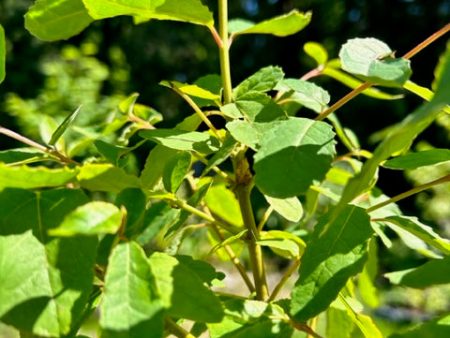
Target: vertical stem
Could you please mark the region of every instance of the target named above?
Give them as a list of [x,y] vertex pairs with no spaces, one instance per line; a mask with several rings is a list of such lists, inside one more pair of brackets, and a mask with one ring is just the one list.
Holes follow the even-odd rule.
[[223,88],[224,102],[226,104],[232,102],[232,87],[230,66],[229,51],[228,23],[228,5],[227,0],[219,0],[219,35],[222,42],[219,47],[220,59],[220,63],[222,82]]

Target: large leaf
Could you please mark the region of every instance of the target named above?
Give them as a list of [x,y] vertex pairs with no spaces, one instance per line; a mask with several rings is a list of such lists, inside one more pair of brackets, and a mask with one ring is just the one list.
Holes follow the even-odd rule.
[[372,179],[377,171],[379,164],[394,154],[409,148],[413,140],[426,128],[431,124],[445,106],[450,104],[450,97],[448,94],[450,91],[450,48],[446,53],[445,63],[442,77],[435,95],[431,101],[421,106],[414,112],[406,117],[384,140],[375,150],[372,157],[365,163],[359,174],[354,177],[349,183],[346,188],[340,202],[340,206],[347,204],[365,190],[370,187]]
[[230,25],[236,27],[232,31],[233,35],[254,34],[270,34],[281,37],[289,36],[298,32],[308,25],[311,20],[311,12],[302,13],[296,10],[294,10],[286,14],[255,24],[251,22],[242,20],[234,23],[230,22]]
[[153,274],[148,263],[145,253],[139,245],[133,242],[120,244],[115,247],[109,259],[108,268],[105,277],[105,287],[103,301],[101,305],[100,322],[103,332],[102,337],[121,337],[138,338],[147,336],[150,331],[154,338],[163,337],[163,306],[157,291]]
[[79,33],[90,24],[93,20],[87,12],[83,4],[82,0],[37,0],[25,15],[25,27],[35,36],[42,40],[51,41],[63,39],[67,39]]
[[213,26],[214,22],[212,14],[206,6],[204,6],[200,0],[185,0],[181,1],[177,0],[83,0],[83,1],[91,16],[96,19],[100,19],[123,15],[129,15],[137,17],[142,21],[153,19],[183,21],[201,25]]
[[434,259],[416,268],[400,271],[393,272],[385,274],[385,277],[388,278],[391,283],[420,289],[428,287],[433,285],[446,284],[450,283],[450,255],[442,259]]
[[2,83],[5,77],[5,65],[6,51],[5,34],[2,25],[0,25],[0,83]]
[[299,271],[299,278],[292,292],[291,313],[297,321],[304,321],[317,315],[326,309],[337,296],[339,292],[345,285],[349,278],[362,270],[367,256],[367,242],[373,233],[368,216],[363,209],[355,206],[348,206],[336,217],[326,215],[316,226],[303,256]]
[[[149,259],[151,269],[156,279],[156,283],[165,307],[168,308],[168,313],[173,316],[201,322],[221,322],[223,315],[223,310],[219,300],[212,291],[204,285],[202,280],[197,274],[181,261],[164,253],[154,253]],[[193,311],[193,304],[195,304],[195,310]]]
[[256,174],[255,178],[256,184],[261,191],[268,196],[280,198],[292,197],[304,193],[315,180],[322,180],[331,166],[331,162],[335,153],[334,142],[334,134],[330,125],[323,122],[319,122],[304,118],[292,118],[286,121],[280,121],[277,126],[269,130],[263,135],[260,148],[254,157],[255,161],[254,169]]
[[351,73],[362,76],[375,83],[391,86],[401,86],[407,81],[411,74],[410,61],[402,58],[395,58],[392,56],[393,52],[384,42],[373,38],[356,38],[348,41],[341,48],[339,55],[343,69]]
[[[6,298],[0,300],[0,304],[7,304],[1,309],[9,313],[3,314],[3,321],[21,330],[45,337],[58,337],[67,335],[78,323],[84,312],[92,286],[97,244],[96,238],[79,238],[57,239],[47,236],[47,231],[58,226],[66,215],[77,207],[87,202],[86,196],[79,190],[49,190],[35,193],[17,189],[7,189],[0,193],[0,235],[3,239],[3,251],[11,253],[2,257],[1,269],[11,267],[6,271],[0,270],[1,289],[16,284],[26,283],[17,290],[21,296],[15,294],[13,290],[1,296]],[[29,273],[30,266],[34,269],[29,281],[20,282],[15,278]],[[14,248],[16,257],[10,256]],[[19,242],[12,243],[14,236]],[[20,250],[15,246],[20,242]],[[9,297],[17,297],[17,301]]]
[[389,338],[431,338],[446,337],[450,336],[450,315],[446,315],[442,317],[423,324],[419,325],[412,329],[401,333],[396,333],[389,336]]
[[8,187],[13,188],[24,188],[28,189],[50,187],[56,187],[61,186],[74,180],[78,172],[78,170],[65,167],[60,169],[49,169],[45,167],[39,167],[19,166],[11,167],[4,164],[0,163],[0,190]]
[[81,235],[90,236],[100,234],[115,234],[121,225],[123,214],[115,205],[106,202],[98,201],[94,201],[79,207],[66,216],[64,220],[59,227],[50,230],[49,234],[53,236],[58,236],[67,237]]
[[423,151],[414,153],[410,153],[406,155],[394,158],[385,162],[384,166],[388,168],[393,169],[409,170],[418,168],[423,166],[427,166],[437,164],[448,161],[450,161],[450,149],[431,149]]

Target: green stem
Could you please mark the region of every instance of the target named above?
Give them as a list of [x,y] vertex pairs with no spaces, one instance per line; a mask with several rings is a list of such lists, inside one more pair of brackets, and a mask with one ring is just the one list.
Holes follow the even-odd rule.
[[296,271],[300,264],[300,259],[296,259],[298,260],[294,261],[284,274],[277,285],[276,285],[269,298],[269,301],[274,301],[277,296],[285,284],[295,271]]
[[179,338],[196,338],[196,337],[180,326],[170,318],[166,318],[165,321],[166,329],[172,334]]
[[449,182],[450,182],[450,174],[433,181],[413,188],[409,190],[380,203],[366,209],[367,212],[369,213],[376,210],[381,208],[389,204],[394,203],[408,197],[413,195],[430,188],[433,186],[444,183]]
[[228,0],[219,0],[218,8],[219,18],[219,36],[222,42],[219,46],[220,65],[223,89],[224,103],[227,104],[232,102],[232,86],[230,66],[229,49],[228,22]]

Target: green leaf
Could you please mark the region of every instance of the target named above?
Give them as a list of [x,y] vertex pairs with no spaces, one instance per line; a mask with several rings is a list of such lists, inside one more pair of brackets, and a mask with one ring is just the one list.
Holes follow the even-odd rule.
[[[0,308],[8,314],[1,313],[2,321],[23,331],[32,333],[37,336],[52,337],[66,336],[77,326],[84,312],[92,287],[94,266],[98,241],[94,238],[50,238],[47,234],[48,230],[57,227],[66,215],[77,207],[87,202],[87,197],[79,190],[69,189],[47,190],[40,193],[17,189],[7,189],[0,193],[0,234],[2,249],[6,253],[14,251],[16,256],[0,263],[0,290],[15,285],[16,291],[9,289],[7,299],[0,299]],[[18,264],[18,259],[27,259],[27,264]],[[15,297],[21,304],[12,302],[8,297]],[[28,274],[21,282],[15,278]],[[23,282],[24,288],[16,289]],[[34,271],[28,276],[30,267]],[[18,240],[14,243],[10,242],[13,238]],[[16,255],[18,250],[22,251],[20,255]],[[14,264],[5,271],[10,264]]]
[[280,104],[284,102],[296,102],[318,113],[322,112],[327,106],[330,101],[330,97],[327,91],[315,84],[311,82],[297,79],[284,79],[277,85],[275,89],[280,91],[289,92],[293,92],[285,97],[283,97],[278,103]]
[[14,148],[16,149],[11,149],[0,151],[0,162],[8,164],[17,164],[21,162],[24,163],[31,162],[44,159],[45,154],[33,148]]
[[239,100],[241,96],[249,92],[256,92],[263,93],[269,91],[275,87],[279,81],[283,80],[284,73],[280,67],[273,66],[269,66],[263,68],[243,81],[235,88],[233,93],[236,100]]
[[226,127],[235,140],[253,149],[253,150],[257,150],[264,135],[267,132],[278,125],[279,121],[275,121],[266,123],[251,123],[244,120],[235,120],[226,124]]
[[326,311],[327,319],[327,323],[326,327],[327,337],[342,338],[351,338],[354,330],[354,324],[352,319],[346,310],[338,308],[332,306]]
[[2,83],[5,78],[6,71],[5,70],[6,49],[5,37],[5,33],[3,28],[1,24],[0,25],[0,83]]
[[[219,150],[209,159],[207,165],[203,171],[203,175],[207,175],[214,166],[218,166],[230,157],[237,144],[233,138],[234,137],[231,137],[229,133],[227,133],[223,143]],[[0,155],[1,157],[1,152]]]
[[271,121],[286,117],[286,114],[280,106],[268,95],[264,93],[255,91],[251,91],[241,95],[236,101],[235,105],[239,110],[241,115],[247,117],[249,121],[256,122],[271,122]]
[[103,331],[102,337],[119,337],[140,338],[146,336],[151,332],[152,337],[163,337],[163,306],[157,291],[153,274],[148,263],[145,253],[139,245],[133,242],[119,244],[115,247],[110,257],[105,277],[104,295],[100,310],[100,325]]
[[339,57],[341,61],[342,69],[353,74],[359,75],[372,82],[388,86],[397,86],[401,87],[409,78],[411,74],[410,61],[402,58],[394,58],[393,55],[394,52],[383,42],[374,38],[356,38],[347,41],[340,50]]
[[72,113],[64,119],[64,120],[53,133],[50,140],[48,144],[53,146],[57,143],[59,139],[65,132],[73,123],[78,115],[81,109],[81,105]]
[[408,170],[415,169],[420,167],[432,165],[448,161],[450,161],[450,149],[429,149],[431,150],[420,151],[422,152],[411,153],[387,161],[382,165],[391,169],[395,169]]
[[163,81],[159,83],[166,87],[171,88],[175,88],[186,95],[207,100],[217,101],[220,100],[220,95],[213,93],[206,89],[200,87],[200,86],[193,84],[187,84],[176,81]]
[[402,333],[396,333],[389,336],[389,338],[429,338],[446,337],[450,336],[450,315],[447,314],[440,318],[421,324],[410,330],[406,331]]
[[[164,305],[168,310],[168,314],[172,316],[200,322],[220,322],[223,317],[223,310],[219,300],[212,291],[205,287],[202,280],[194,271],[177,259],[164,253],[155,252],[150,256],[149,260],[151,268],[156,279],[156,283]],[[192,304],[195,304],[195,311],[192,311]]]
[[388,216],[382,220],[388,223],[392,223],[407,231],[415,236],[419,238],[429,245],[441,251],[447,255],[450,255],[450,241],[446,239],[441,238],[438,234],[434,232],[432,228],[420,222],[416,217],[398,216]]
[[114,205],[109,203],[98,201],[94,201],[79,207],[66,216],[64,220],[58,227],[49,231],[50,236],[69,237],[79,235],[89,236],[101,234],[116,234],[121,224],[123,216],[121,211]]
[[187,22],[212,27],[214,23],[212,14],[206,6],[204,6],[200,0],[155,0],[151,1],[143,0],[83,0],[83,1],[91,16],[97,20],[122,15],[129,15],[137,17],[141,20],[157,19],[162,20],[171,20]]
[[213,212],[212,213],[229,223],[236,226],[243,226],[243,222],[239,204],[234,193],[228,188],[223,184],[215,184],[209,188],[204,200],[209,209]]
[[379,306],[380,300],[379,302],[378,290],[375,285],[375,281],[378,274],[378,252],[376,239],[372,238],[369,243],[368,250],[368,258],[363,270],[359,276],[358,282],[358,286],[361,298],[364,302],[366,304],[372,308],[376,308]]
[[349,278],[361,271],[367,257],[366,249],[368,239],[372,236],[373,232],[368,215],[362,208],[348,205],[338,216],[334,217],[329,214],[322,218],[316,226],[303,256],[299,271],[299,277],[292,292],[291,313],[296,320],[305,321],[317,315],[326,309],[337,296],[339,292],[346,284]]
[[292,118],[286,121],[280,121],[277,126],[269,130],[263,135],[260,148],[254,157],[255,161],[254,168],[256,174],[255,181],[258,188],[265,194],[272,197],[281,198],[292,197],[306,192],[314,180],[320,180],[324,179],[335,153],[334,142],[334,134],[330,125],[304,118]]
[[45,167],[13,166],[10,166],[0,163],[0,190],[4,189],[8,187],[15,188],[23,188],[30,189],[62,186],[74,180],[79,170],[66,167],[59,169],[49,169]]
[[118,195],[116,199],[115,203],[118,207],[126,209],[126,222],[125,227],[124,234],[126,238],[132,238],[139,233],[142,229],[144,222],[144,217],[146,210],[147,198],[145,194],[141,189],[135,188],[128,188],[121,191]]
[[235,103],[230,103],[220,107],[220,110],[224,115],[233,119],[242,118],[243,116],[239,109]]
[[275,211],[288,220],[292,222],[298,222],[302,218],[303,214],[303,208],[301,203],[297,197],[282,199],[275,198],[268,196],[264,196],[267,201]]
[[166,190],[173,193],[177,191],[189,170],[191,165],[192,158],[190,152],[180,152],[167,163],[164,170],[163,177],[163,183]]
[[308,42],[304,44],[303,49],[307,55],[308,55],[315,60],[318,66],[323,65],[325,65],[328,60],[328,54],[325,48],[320,44],[316,42]]
[[260,245],[269,247],[274,253],[280,256],[290,260],[295,259],[299,259],[303,254],[305,250],[306,245],[304,241],[300,238],[293,234],[286,231],[272,230],[273,231],[261,232],[261,238],[256,242]]
[[181,255],[177,255],[176,258],[179,262],[187,267],[191,270],[194,271],[201,280],[209,285],[211,285],[214,280],[221,280],[226,276],[221,272],[217,272],[213,266],[206,262],[202,260],[196,260],[191,257],[193,256]]
[[80,168],[79,174],[77,176],[78,181],[83,188],[93,191],[104,191],[117,193],[126,188],[136,188],[140,186],[139,179],[135,176],[126,174],[123,169],[107,164],[86,164]]
[[435,285],[446,284],[450,284],[450,255],[442,259],[434,259],[416,268],[388,273],[384,274],[384,275],[392,284],[405,286],[414,288],[423,289]]
[[[233,31],[233,35],[254,34],[269,34],[281,37],[289,36],[298,32],[308,25],[311,20],[311,12],[302,13],[296,10],[294,10],[286,14],[255,24],[250,25],[250,24],[247,20],[244,24],[241,20],[238,26],[235,23],[235,30]],[[242,28],[237,31],[236,28]]]
[[112,144],[105,142],[101,140],[97,140],[93,142],[97,149],[102,156],[111,163],[117,166],[122,166],[124,161],[125,163],[127,159],[126,155],[141,146],[145,141],[138,142],[137,144],[132,147],[125,147]]
[[87,12],[83,4],[82,0],[36,0],[35,4],[29,9],[25,16],[25,28],[32,34],[42,40],[51,41],[66,39],[78,34],[88,26],[93,20]]
[[[348,203],[371,186],[371,182],[377,171],[379,164],[394,154],[409,148],[413,140],[426,128],[432,123],[446,105],[450,104],[450,97],[448,94],[450,91],[450,48],[446,53],[446,61],[443,76],[435,95],[431,101],[421,106],[414,112],[406,117],[383,141],[375,150],[372,157],[365,163],[359,174],[352,179],[347,186],[339,203],[340,207]],[[338,212],[339,208],[335,210]]]
[[185,151],[196,151],[204,153],[214,152],[218,150],[218,141],[209,134],[195,131],[185,131],[174,129],[156,129],[152,130],[140,131],[140,136],[151,140],[168,148]]

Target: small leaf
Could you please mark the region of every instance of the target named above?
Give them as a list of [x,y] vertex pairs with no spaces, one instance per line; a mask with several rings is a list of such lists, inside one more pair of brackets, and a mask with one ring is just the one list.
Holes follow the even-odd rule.
[[145,138],[150,139],[155,142],[166,147],[173,149],[185,151],[197,151],[207,153],[218,150],[218,141],[207,133],[192,131],[185,131],[174,129],[157,129],[153,130],[140,131],[140,135]]
[[303,214],[303,208],[300,202],[297,197],[288,198],[284,199],[280,199],[267,196],[264,196],[265,198],[275,211],[288,220],[292,222],[298,222],[302,218]]
[[256,92],[263,93],[268,91],[274,88],[277,84],[284,77],[284,73],[280,67],[269,66],[264,68],[263,68],[245,80],[240,83],[234,90],[234,96],[237,101],[243,94],[254,91]]
[[74,180],[78,172],[78,169],[71,169],[67,167],[59,169],[51,169],[44,167],[14,166],[8,166],[0,162],[0,190],[8,187],[30,189],[50,187],[57,187],[62,186]]
[[320,44],[316,42],[308,42],[304,44],[303,49],[307,55],[308,55],[315,60],[318,66],[323,65],[325,65],[328,60],[328,54],[325,48]]
[[306,246],[305,242],[300,238],[293,234],[286,231],[272,230],[273,231],[261,232],[261,238],[256,242],[260,245],[269,247],[274,253],[280,256],[290,260],[295,259],[299,259],[303,254],[305,250]]
[[119,244],[115,247],[110,257],[105,277],[105,287],[103,299],[100,310],[100,322],[103,332],[102,337],[115,337],[125,335],[130,338],[141,338],[151,333],[153,338],[163,337],[163,307],[157,291],[153,274],[148,263],[145,253],[141,247],[133,242]]
[[255,24],[252,24],[248,21],[239,21],[238,24],[234,23],[234,28],[233,35],[254,34],[270,34],[281,37],[289,36],[298,32],[308,25],[311,19],[311,12],[302,13],[296,10],[294,10],[289,13]]
[[0,83],[2,83],[4,81],[6,72],[5,69],[6,49],[5,37],[5,33],[3,28],[1,24],[0,25]]
[[35,4],[29,9],[25,16],[25,28],[41,40],[52,41],[66,39],[78,34],[90,24],[93,20],[87,12],[83,4],[82,0],[36,0]]
[[243,222],[239,205],[234,193],[223,184],[217,184],[210,187],[205,197],[205,202],[212,212],[219,217],[229,223],[236,226],[243,226]]
[[253,122],[271,122],[286,117],[286,114],[280,106],[268,95],[264,93],[255,91],[250,91],[244,94],[243,94],[236,100],[235,104],[242,116],[245,116],[249,120]]
[[100,191],[113,192],[117,193],[126,188],[136,188],[140,186],[139,179],[135,176],[127,174],[123,169],[107,164],[86,164],[80,168],[77,179],[83,188],[93,191]]
[[299,278],[292,292],[291,313],[296,320],[305,321],[317,315],[326,309],[337,296],[339,292],[346,284],[349,278],[361,271],[367,257],[366,248],[368,239],[372,236],[373,232],[367,213],[361,208],[348,205],[338,216],[330,218],[330,213],[323,217],[315,227],[313,234],[306,248],[299,271]]
[[[171,316],[178,317],[200,322],[220,322],[223,317],[223,311],[222,306],[215,294],[205,286],[201,278],[185,264],[175,258],[164,253],[154,252],[149,259],[151,269],[156,279],[156,284],[162,299],[164,305]],[[196,304],[195,311],[192,311],[192,304]]]
[[450,284],[450,255],[442,259],[433,259],[426,263],[416,268],[388,273],[384,274],[384,275],[392,284],[421,289],[435,285],[446,284]]
[[427,166],[437,164],[448,161],[450,161],[450,149],[431,149],[423,151],[414,153],[410,153],[406,155],[394,158],[385,162],[383,165],[388,168],[393,169],[409,170],[418,168],[423,166]]
[[233,137],[232,138],[228,132],[223,143],[221,147],[208,161],[207,165],[203,171],[203,175],[207,175],[214,166],[218,166],[230,157],[237,144]]
[[185,177],[190,168],[191,164],[191,154],[188,152],[181,152],[174,157],[166,164],[163,175],[163,183],[166,190],[173,193],[177,191]]
[[322,180],[331,166],[331,162],[335,153],[334,142],[334,134],[330,126],[326,123],[303,118],[292,118],[286,121],[280,121],[277,126],[269,130],[263,135],[260,148],[254,157],[255,161],[254,168],[256,174],[255,181],[258,188],[265,194],[272,197],[281,198],[292,197],[306,192],[314,180]]
[[78,115],[81,109],[81,105],[71,114],[64,119],[64,120],[53,133],[49,142],[47,143],[52,146],[53,146],[57,143],[59,139],[65,132],[73,123]]
[[126,222],[124,232],[125,238],[132,238],[138,234],[142,230],[144,221],[144,216],[146,211],[147,199],[146,195],[141,189],[135,188],[128,188],[121,191],[117,196],[115,203],[119,208],[126,208]]
[[231,118],[234,119],[240,118],[243,117],[243,116],[239,109],[235,103],[230,103],[220,107],[221,112],[226,116]]
[[122,212],[114,205],[109,203],[98,201],[94,201],[79,207],[66,216],[64,220],[58,227],[49,231],[50,236],[69,237],[79,235],[89,236],[101,234],[115,234],[121,225],[122,217]]
[[390,86],[401,86],[407,81],[411,74],[410,61],[402,58],[395,59],[392,55],[393,51],[383,42],[374,38],[356,38],[348,41],[341,48],[339,55],[341,61],[342,69],[351,73],[362,76],[370,81],[380,84]]
[[181,92],[187,95],[203,99],[216,101],[220,100],[220,95],[211,92],[197,85],[193,84],[187,84],[176,81],[163,81],[159,84],[171,88],[175,87],[177,89]]

